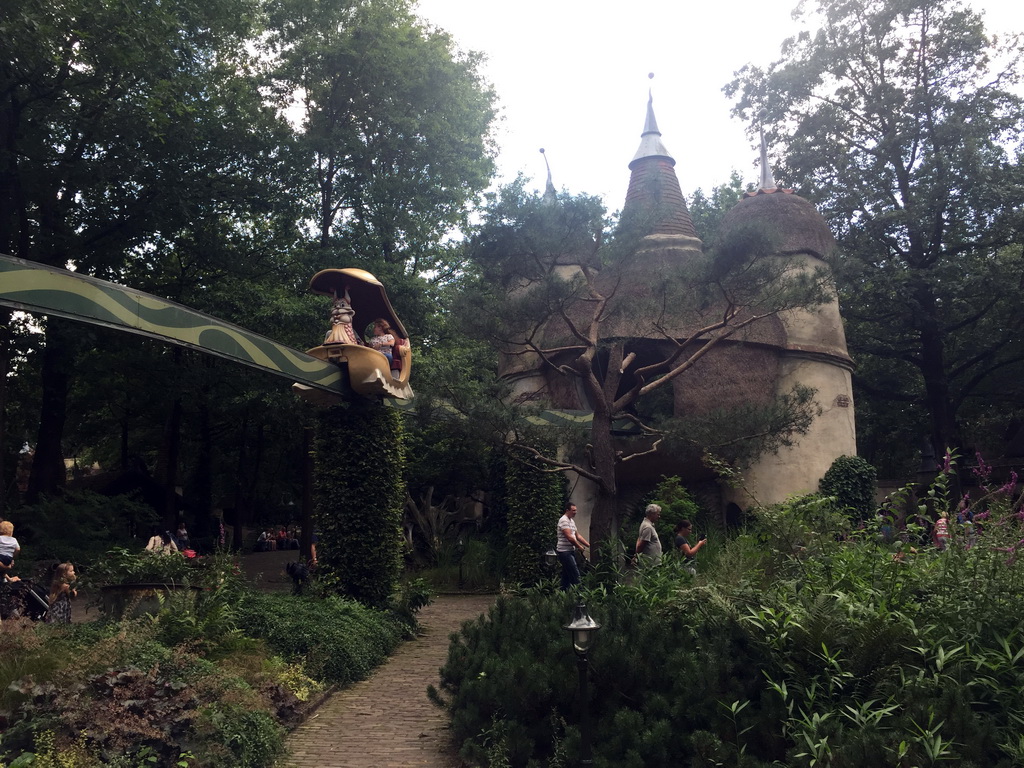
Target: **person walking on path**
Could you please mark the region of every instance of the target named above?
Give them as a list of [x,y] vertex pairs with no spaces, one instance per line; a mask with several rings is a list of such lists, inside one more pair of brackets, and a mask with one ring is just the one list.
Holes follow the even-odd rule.
[[655,525],[661,514],[661,507],[656,504],[649,504],[645,511],[645,519],[641,522],[633,562],[636,563],[640,561],[641,556],[652,565],[660,564],[662,556],[662,546]]
[[690,521],[684,519],[675,527],[675,549],[684,556],[685,569],[692,575],[696,577],[695,558],[698,551],[707,543],[707,537],[703,533],[694,547],[689,544],[689,537],[692,532],[692,525]]
[[577,506],[570,502],[565,505],[564,513],[560,518],[557,525],[557,532],[556,555],[561,564],[561,588],[564,592],[580,582],[580,574],[576,558],[576,551],[584,552],[584,548],[590,546],[588,541],[578,533],[574,518],[577,513]]

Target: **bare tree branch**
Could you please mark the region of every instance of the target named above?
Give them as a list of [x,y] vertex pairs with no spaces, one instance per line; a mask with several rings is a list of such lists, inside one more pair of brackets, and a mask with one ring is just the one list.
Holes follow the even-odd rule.
[[658,437],[650,448],[644,451],[634,453],[624,457],[619,456],[617,458],[620,463],[624,463],[633,459],[647,455],[649,455],[657,452],[660,445],[664,440],[664,437]]
[[602,479],[599,475],[578,465],[566,462],[562,462],[549,458],[533,447],[522,443],[514,442],[509,444],[509,447],[523,452],[527,454],[533,459],[552,468],[550,469],[542,469],[541,472],[552,473],[573,471],[597,483],[601,483]]

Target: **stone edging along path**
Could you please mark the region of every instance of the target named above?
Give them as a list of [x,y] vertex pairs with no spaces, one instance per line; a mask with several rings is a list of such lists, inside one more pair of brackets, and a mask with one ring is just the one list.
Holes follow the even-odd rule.
[[401,645],[392,657],[368,678],[330,696],[286,741],[287,755],[278,762],[278,768],[459,768],[461,764],[450,744],[446,714],[427,699],[426,686],[438,683],[440,667],[446,662],[450,634],[460,628],[463,622],[477,617],[486,612],[496,599],[494,595],[447,595],[438,597],[418,614],[423,635]]

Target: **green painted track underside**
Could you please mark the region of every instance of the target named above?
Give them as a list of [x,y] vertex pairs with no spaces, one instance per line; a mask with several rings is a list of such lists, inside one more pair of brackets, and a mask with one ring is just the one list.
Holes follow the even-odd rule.
[[154,338],[224,358],[322,390],[345,396],[350,394],[341,370],[334,363],[328,363],[240,327],[159,297],[87,276],[7,256],[0,255],[0,305],[34,314],[53,315]]
[[[0,254],[0,305],[33,314],[53,315],[149,337],[217,356],[312,387],[348,398],[353,396],[341,368],[260,335],[166,299],[88,276]],[[587,411],[545,410],[527,418],[535,424],[590,426],[591,414]],[[389,405],[405,410],[415,409],[413,402],[388,400]]]

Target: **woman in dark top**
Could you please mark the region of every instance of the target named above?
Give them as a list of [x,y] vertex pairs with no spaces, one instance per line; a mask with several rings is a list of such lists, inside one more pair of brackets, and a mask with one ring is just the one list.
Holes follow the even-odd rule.
[[683,554],[686,569],[692,575],[696,576],[695,561],[695,557],[698,551],[707,543],[706,535],[702,535],[695,546],[690,545],[688,539],[692,532],[692,523],[688,520],[682,520],[676,527],[674,532],[675,536],[674,542],[676,550]]

